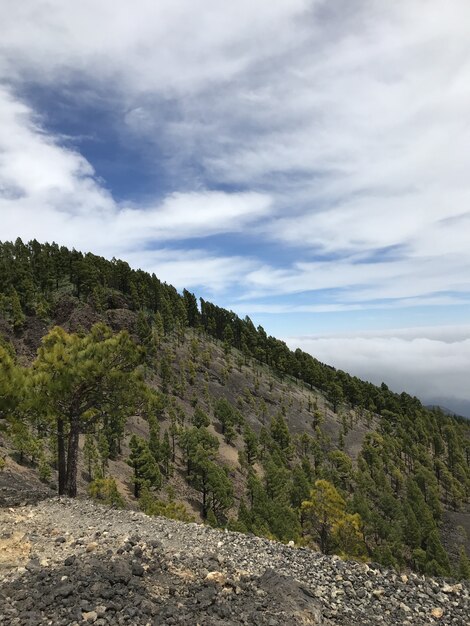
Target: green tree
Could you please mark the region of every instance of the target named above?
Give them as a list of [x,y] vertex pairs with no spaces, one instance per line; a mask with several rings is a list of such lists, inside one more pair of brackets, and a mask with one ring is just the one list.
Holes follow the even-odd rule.
[[109,506],[112,506],[116,508],[124,508],[125,504],[124,498],[119,493],[115,479],[111,478],[97,478],[90,483],[88,487],[88,493],[92,498],[103,502]]
[[345,501],[333,485],[327,481],[322,479],[316,481],[314,487],[311,491],[310,498],[302,503],[302,513],[306,528],[311,532],[314,539],[318,542],[320,549],[323,553],[329,553],[334,545],[333,537],[334,527],[343,519],[345,512]]
[[6,428],[8,422],[19,417],[22,413],[21,405],[25,394],[25,381],[26,371],[18,367],[15,362],[11,352],[8,348],[0,343],[0,430]]
[[256,460],[258,456],[258,439],[252,428],[246,427],[244,433],[244,438],[246,459],[249,465],[253,465]]
[[140,493],[143,488],[152,488],[159,489],[162,484],[162,479],[160,471],[153,455],[150,450],[147,442],[141,438],[137,437],[136,435],[132,435],[129,445],[131,450],[129,458],[127,462],[134,469],[134,495],[137,499]]
[[293,470],[292,475],[292,480],[290,493],[290,497],[292,505],[295,509],[300,510],[303,502],[307,500],[310,494],[311,486],[305,471],[302,465],[296,465]]
[[210,425],[210,419],[208,415],[198,406],[196,406],[192,420],[193,425],[197,428],[206,427]]
[[160,312],[161,311],[157,311],[155,315],[154,323],[152,326],[152,336],[153,342],[156,348],[159,349],[163,338],[165,333],[164,327],[163,318]]
[[459,552],[459,562],[457,572],[457,578],[460,580],[470,580],[470,561],[466,553],[465,547],[462,545]]
[[23,326],[26,320],[26,317],[23,311],[19,297],[16,289],[13,289],[10,297],[11,305],[11,310],[13,325],[16,330],[20,330]]
[[285,419],[281,413],[272,418],[270,428],[270,433],[272,438],[280,447],[283,451],[287,451],[291,443],[291,438],[289,430]]
[[22,464],[27,460],[34,465],[40,457],[42,452],[42,447],[41,442],[38,437],[35,437],[25,421],[19,419],[11,421],[8,432],[14,449],[17,453],[19,462]]
[[329,401],[332,405],[333,411],[336,413],[339,406],[344,400],[343,390],[340,384],[335,382],[330,385],[327,396]]
[[96,468],[99,467],[99,457],[100,457],[95,441],[93,434],[87,432],[85,439],[83,450],[83,456],[85,464],[87,468],[88,476],[90,481],[93,480]]
[[437,529],[434,529],[429,535],[426,542],[427,545],[426,550],[426,571],[429,575],[442,576],[447,576],[450,572],[450,565],[447,553],[445,551],[440,540],[439,534]]
[[201,448],[209,453],[209,458],[214,458],[219,446],[218,439],[210,433],[203,427],[199,428],[193,427],[194,428],[181,430],[179,434],[179,443],[183,453],[183,456],[186,462],[186,469],[187,477],[191,477],[193,463],[198,449]]
[[234,336],[232,328],[230,324],[227,324],[225,327],[223,336],[224,342],[224,350],[226,355],[228,355],[231,351],[232,346],[234,342]]
[[45,422],[51,421],[56,428],[58,447],[59,493],[74,497],[77,492],[77,471],[80,433],[86,432],[110,416],[115,420],[121,421],[133,412],[136,402],[136,394],[142,387],[135,371],[140,359],[139,351],[126,332],[114,336],[110,329],[99,323],[84,337],[67,333],[58,326],[44,337],[31,371],[29,390],[30,410]]
[[239,421],[238,413],[228,400],[224,398],[217,399],[214,409],[214,414],[216,418],[221,423],[222,433],[227,443],[232,443],[236,436],[235,431],[235,424]]
[[160,451],[161,457],[161,461],[163,468],[164,475],[168,478],[170,474],[171,470],[172,450],[169,432],[165,431],[162,442]]
[[171,500],[168,502],[154,498],[156,497],[147,489],[143,489],[139,498],[139,507],[146,514],[152,516],[161,516],[185,522],[195,522],[194,517],[189,514],[188,513],[183,503],[179,502],[175,502]]

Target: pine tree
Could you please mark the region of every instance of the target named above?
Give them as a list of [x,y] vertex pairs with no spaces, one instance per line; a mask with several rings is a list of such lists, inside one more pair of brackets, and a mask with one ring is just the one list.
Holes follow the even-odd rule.
[[258,455],[258,440],[254,431],[250,428],[246,427],[244,432],[244,436],[245,448],[246,459],[249,465],[253,465]]
[[13,356],[12,350],[6,345],[0,344],[0,430],[6,426],[7,422],[19,417],[23,414],[22,405],[25,395],[26,371],[16,365]]
[[13,289],[10,298],[11,306],[11,310],[13,325],[15,330],[20,330],[23,326],[26,320],[26,317],[23,311],[19,297],[16,289]]
[[457,573],[457,578],[460,580],[470,580],[470,561],[466,553],[465,547],[462,545],[459,552],[459,561]]
[[426,552],[426,571],[429,575],[446,576],[450,574],[450,565],[448,556],[444,549],[440,540],[439,534],[437,529],[434,529],[429,535],[426,542],[427,543]]
[[165,431],[160,451],[161,456],[161,460],[163,467],[164,475],[168,478],[171,472],[172,447],[171,449],[169,432]]
[[225,327],[223,336],[224,342],[224,351],[226,355],[230,354],[234,341],[234,336],[232,328],[230,324],[227,324]]
[[220,398],[216,403],[214,410],[215,417],[221,422],[222,432],[227,443],[232,443],[236,436],[234,426],[237,420],[237,416],[234,408],[226,398]]
[[309,500],[303,502],[302,507],[303,517],[305,521],[306,528],[312,532],[314,539],[318,541],[320,549],[323,553],[329,553],[332,547],[333,541],[333,530],[336,524],[344,517],[345,507],[345,501],[332,484],[325,480],[317,480],[311,492]]
[[335,382],[330,385],[328,392],[328,399],[332,405],[333,411],[336,413],[339,405],[343,402],[344,398],[343,390],[340,384]]
[[196,406],[192,420],[193,425],[197,428],[206,427],[210,425],[210,419],[208,415],[198,406]]
[[155,347],[159,349],[163,338],[165,333],[164,328],[163,318],[160,311],[156,311],[154,323],[152,326],[152,336]]
[[76,495],[79,442],[80,433],[88,431],[112,416],[120,424],[127,415],[132,414],[141,385],[134,372],[140,358],[139,353],[126,332],[113,336],[111,330],[99,323],[84,337],[68,334],[57,326],[44,338],[32,368],[28,387],[32,414],[41,419],[50,419],[56,428],[58,448],[59,494]]
[[162,479],[160,471],[146,441],[133,434],[129,444],[131,452],[127,463],[134,469],[134,495],[137,499],[140,493],[143,488],[152,488],[159,489],[162,484]]
[[87,468],[88,476],[90,481],[93,480],[96,466],[97,466],[99,459],[99,454],[96,446],[94,437],[91,433],[87,433],[85,437],[85,441],[83,449],[83,456],[85,464]]

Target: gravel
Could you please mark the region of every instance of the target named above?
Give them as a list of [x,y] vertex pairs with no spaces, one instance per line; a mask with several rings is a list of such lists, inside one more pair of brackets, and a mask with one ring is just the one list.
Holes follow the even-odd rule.
[[450,624],[466,626],[470,624],[469,585],[446,580],[427,578],[414,574],[402,575],[375,564],[358,563],[237,533],[220,531],[197,524],[185,524],[162,518],[150,518],[138,512],[109,509],[89,501],[54,498],[18,508],[0,510],[0,625],[61,625],[94,624],[98,626],[113,624],[231,626],[246,624],[264,626],[317,625],[414,625]]

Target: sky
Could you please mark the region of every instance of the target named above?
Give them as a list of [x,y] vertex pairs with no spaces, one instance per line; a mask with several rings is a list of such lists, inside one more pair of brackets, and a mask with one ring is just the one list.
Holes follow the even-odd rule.
[[0,240],[46,240],[126,261],[133,267],[155,272],[160,279],[247,316],[293,347],[301,347],[323,361],[379,384],[383,379],[392,389],[419,395],[425,402],[445,402],[453,410],[470,413],[470,88],[470,3],[466,0],[243,0],[228,3],[215,0],[80,0],[24,0],[14,3],[0,2]]

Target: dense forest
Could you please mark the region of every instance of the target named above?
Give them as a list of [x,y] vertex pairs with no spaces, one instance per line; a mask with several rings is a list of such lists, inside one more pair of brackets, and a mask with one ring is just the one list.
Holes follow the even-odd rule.
[[[75,497],[80,462],[87,468],[90,494],[118,505],[124,502],[109,469],[109,461],[123,457],[133,474],[133,494],[145,512],[187,519],[192,516],[172,486],[179,473],[199,499],[200,514],[209,524],[317,547],[324,552],[378,562],[398,568],[410,567],[425,574],[470,577],[470,566],[462,540],[459,558],[450,558],[441,541],[444,511],[468,511],[470,491],[470,425],[467,420],[424,408],[417,398],[366,382],[324,364],[299,349],[294,351],[251,321],[197,297],[185,289],[182,293],[146,272],[132,270],[127,263],[35,241],[25,244],[20,240],[0,244],[0,428],[17,461],[33,464],[44,482],[57,482],[58,493]],[[34,355],[29,358],[17,348],[31,320],[40,320],[46,330]],[[262,374],[270,390],[286,384],[304,394],[298,406],[280,393],[270,404],[258,392]],[[92,322],[71,332],[64,328],[65,313],[85,307],[94,314]],[[366,431],[357,456],[348,454],[344,438],[360,424]],[[235,398],[226,393],[231,377],[242,374],[252,381]],[[309,415],[309,432],[292,428],[291,417],[296,410]],[[146,436],[127,433],[127,422],[136,415],[146,423]],[[342,426],[336,441],[323,428],[327,415],[334,415]],[[238,452],[236,467],[229,467],[220,453],[222,444]],[[224,368],[216,374],[212,363],[220,353]],[[210,382],[217,377],[217,393],[211,392]]]

